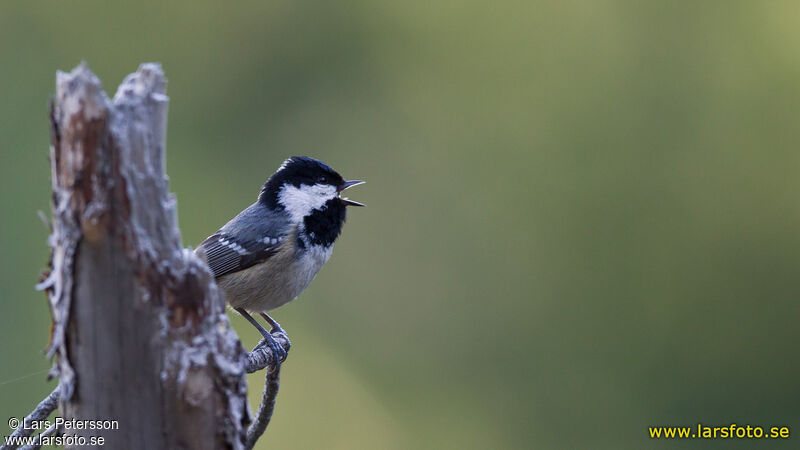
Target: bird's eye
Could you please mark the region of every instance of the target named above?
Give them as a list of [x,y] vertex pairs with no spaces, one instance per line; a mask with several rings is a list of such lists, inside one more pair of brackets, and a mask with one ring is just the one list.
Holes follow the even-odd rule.
[[317,182],[321,184],[327,183],[327,177],[323,175],[324,176],[320,176],[317,178]]

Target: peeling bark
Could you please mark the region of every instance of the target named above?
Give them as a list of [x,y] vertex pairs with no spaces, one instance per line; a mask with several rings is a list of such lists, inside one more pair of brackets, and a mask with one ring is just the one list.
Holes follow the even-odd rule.
[[[204,263],[181,246],[174,197],[169,193],[164,161],[168,97],[163,72],[158,64],[145,64],[125,79],[112,100],[106,96],[97,77],[84,64],[69,73],[58,73],[56,95],[52,110],[51,156],[53,199],[53,230],[49,240],[52,251],[50,275],[39,285],[48,292],[54,324],[50,354],[56,356],[55,374],[60,378],[61,415],[65,418],[119,420],[119,430],[102,432],[108,449],[193,449],[244,448],[249,417],[246,404],[245,368],[252,365],[225,316],[224,301]],[[65,430],[65,435],[98,435],[90,430]]]

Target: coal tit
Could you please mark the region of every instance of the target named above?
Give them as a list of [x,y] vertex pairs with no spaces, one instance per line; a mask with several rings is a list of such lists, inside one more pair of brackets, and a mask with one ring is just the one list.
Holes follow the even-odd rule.
[[266,312],[287,303],[303,292],[330,257],[345,220],[347,206],[366,206],[340,195],[345,189],[365,182],[359,180],[346,182],[335,170],[320,161],[309,157],[295,156],[286,160],[263,186],[256,202],[245,209],[202,243],[195,252],[204,256],[229,305],[257,328],[280,362],[286,357],[286,352],[274,339],[249,313],[259,313],[272,327],[273,331],[282,331],[280,327]]

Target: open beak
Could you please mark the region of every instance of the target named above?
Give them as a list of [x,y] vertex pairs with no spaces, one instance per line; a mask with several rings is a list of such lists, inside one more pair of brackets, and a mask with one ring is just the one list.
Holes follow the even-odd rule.
[[[349,181],[345,181],[342,185],[340,185],[338,189],[339,193],[351,187],[365,183],[365,181],[359,180],[353,180]],[[366,205],[362,203],[351,200],[345,197],[340,196],[340,198],[345,205],[365,207]]]

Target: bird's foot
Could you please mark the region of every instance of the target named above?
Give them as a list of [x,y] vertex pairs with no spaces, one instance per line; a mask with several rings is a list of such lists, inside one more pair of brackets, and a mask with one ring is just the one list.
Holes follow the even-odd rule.
[[285,351],[282,346],[281,348],[283,350],[283,356],[281,362],[285,360],[288,352],[291,346],[291,342],[287,334],[280,324],[267,314],[262,312],[260,314],[265,321],[271,326],[270,335],[276,334],[283,338],[287,341],[287,345]]
[[271,333],[266,331],[247,311],[242,308],[236,308],[234,309],[253,325],[263,337],[262,341],[254,348],[254,351],[266,345],[270,347],[273,358],[273,366],[278,367],[286,358],[288,354],[288,349],[291,345],[285,331],[270,317],[264,313],[261,314],[273,328],[272,333],[276,333],[281,339],[285,339],[287,342],[286,350],[278,343]]
[[[285,361],[288,355],[288,347],[285,349],[270,333],[266,333],[253,350],[253,352],[265,346],[269,347],[273,356],[273,365],[276,366]],[[278,331],[283,335],[287,342],[289,342],[288,336],[282,330]]]

